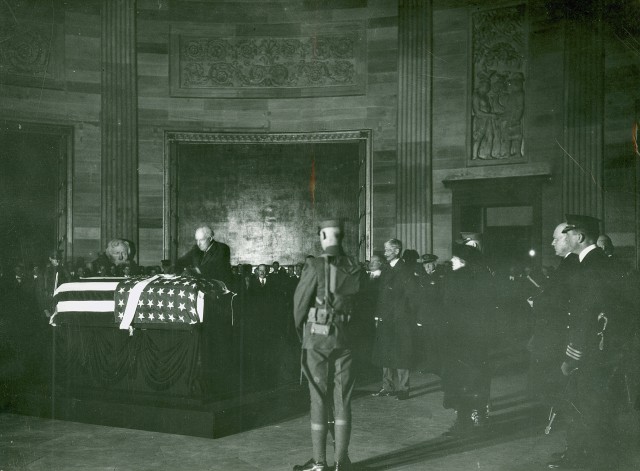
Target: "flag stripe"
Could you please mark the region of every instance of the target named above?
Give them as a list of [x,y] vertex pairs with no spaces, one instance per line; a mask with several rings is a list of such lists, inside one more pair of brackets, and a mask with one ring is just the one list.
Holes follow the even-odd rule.
[[116,288],[119,282],[111,279],[102,279],[102,281],[94,281],[97,279],[93,279],[90,281],[83,281],[81,280],[76,282],[64,283],[57,288],[54,293],[54,296],[60,293],[71,292],[96,291],[109,291],[113,292]]
[[114,297],[114,291],[66,291],[58,294],[55,297],[56,302],[73,301],[90,301],[94,300],[99,301],[105,301],[109,300],[113,301]]
[[62,301],[57,303],[57,312],[71,312],[75,311],[90,312],[110,312],[114,311],[115,305],[114,300],[106,301],[91,300],[87,301],[77,301]]

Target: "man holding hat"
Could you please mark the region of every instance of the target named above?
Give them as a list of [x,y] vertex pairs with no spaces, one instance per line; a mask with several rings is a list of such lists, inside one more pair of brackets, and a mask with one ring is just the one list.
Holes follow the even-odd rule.
[[360,288],[364,273],[357,262],[346,256],[341,246],[344,233],[342,222],[336,219],[321,221],[319,228],[320,241],[323,252],[321,256],[307,260],[294,295],[294,319],[297,330],[303,330],[301,366],[309,384],[311,407],[310,415],[313,456],[307,463],[293,467],[293,471],[324,471],[329,469],[326,460],[326,447],[329,417],[332,411],[334,419],[334,435],[335,471],[349,470],[351,465],[348,455],[348,448],[351,430],[351,397],[354,389],[355,377],[352,367],[352,356],[349,323],[353,310],[353,301]]

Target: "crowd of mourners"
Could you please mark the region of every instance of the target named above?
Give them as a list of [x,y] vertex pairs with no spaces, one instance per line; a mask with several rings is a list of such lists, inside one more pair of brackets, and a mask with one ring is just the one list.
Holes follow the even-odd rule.
[[[599,233],[598,224],[585,217],[569,218],[554,231],[552,244],[560,261],[557,268],[510,267],[507,271],[493,266],[482,254],[480,234],[461,233],[450,260],[440,261],[437,255],[404,249],[400,240],[389,239],[383,249],[361,265],[367,277],[357,299],[351,323],[354,356],[360,377],[378,375],[382,384],[374,396],[411,399],[411,375],[418,371],[433,373],[441,377],[445,408],[455,409],[457,419],[447,434],[456,435],[482,430],[491,417],[490,398],[496,355],[529,351],[529,390],[533,399],[551,410],[549,428],[558,416],[568,424],[567,452],[556,460],[561,465],[581,465],[596,458],[610,460],[617,432],[615,426],[616,412],[638,409],[638,344],[637,325],[639,278],[636,271],[624,269],[615,257],[610,238]],[[0,270],[0,290],[4,314],[0,318],[1,387],[5,388],[10,379],[40,369],[49,359],[44,348],[31,348],[54,310],[53,289],[61,283],[84,277],[107,277],[183,273],[203,276],[197,264],[162,262],[159,266],[141,267],[132,262],[132,245],[118,238],[108,244],[105,253],[88,263],[81,259],[64,265],[59,251],[50,252],[46,265],[28,267],[19,263],[9,271]],[[294,294],[306,261],[283,267],[275,260],[267,264],[231,266],[222,279],[234,294],[239,323],[243,368],[247,386],[259,390],[297,382],[300,378],[300,334],[292,320]],[[211,230],[197,255],[201,258],[215,242]],[[228,259],[228,247],[222,243],[217,249]]]

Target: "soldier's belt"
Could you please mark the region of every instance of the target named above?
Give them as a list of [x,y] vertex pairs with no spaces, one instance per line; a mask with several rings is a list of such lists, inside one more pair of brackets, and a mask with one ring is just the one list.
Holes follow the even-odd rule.
[[311,323],[324,325],[329,324],[333,322],[349,322],[351,316],[348,314],[337,313],[330,311],[323,307],[312,307],[309,311],[307,321]]

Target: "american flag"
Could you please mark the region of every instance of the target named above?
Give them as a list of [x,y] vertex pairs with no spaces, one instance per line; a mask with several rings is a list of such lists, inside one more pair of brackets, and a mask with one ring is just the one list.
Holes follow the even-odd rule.
[[50,324],[55,325],[53,319],[64,313],[69,323],[70,315],[102,319],[105,314],[122,329],[133,327],[160,328],[185,328],[203,322],[205,298],[212,298],[211,301],[229,292],[224,283],[174,275],[159,275],[152,277],[137,277],[122,279],[87,279],[61,285],[56,292],[57,310]]

